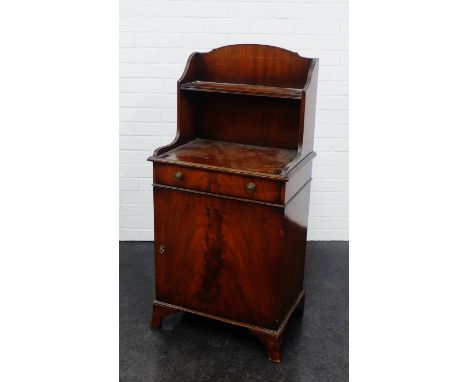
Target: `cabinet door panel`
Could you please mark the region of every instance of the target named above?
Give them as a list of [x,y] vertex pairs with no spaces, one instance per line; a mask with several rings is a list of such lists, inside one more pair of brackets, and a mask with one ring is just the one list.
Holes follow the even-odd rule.
[[[279,304],[279,293],[278,289],[280,246],[283,233],[282,218],[283,208],[155,187],[154,196],[155,209],[156,253],[156,295],[158,300],[229,319],[272,328],[276,327]],[[159,249],[162,244],[164,249],[161,254]]]

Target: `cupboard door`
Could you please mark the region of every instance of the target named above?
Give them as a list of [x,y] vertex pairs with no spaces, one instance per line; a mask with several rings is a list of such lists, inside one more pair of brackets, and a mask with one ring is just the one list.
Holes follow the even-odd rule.
[[161,301],[232,320],[270,328],[276,328],[279,305],[279,293],[278,288],[280,247],[283,234],[283,208],[158,187],[154,187],[155,220],[156,276],[156,298]]

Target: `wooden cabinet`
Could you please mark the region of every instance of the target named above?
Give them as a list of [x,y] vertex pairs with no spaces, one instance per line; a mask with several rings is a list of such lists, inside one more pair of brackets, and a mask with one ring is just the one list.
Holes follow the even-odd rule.
[[155,236],[155,298],[153,308],[152,327],[159,327],[164,316],[178,311],[185,311],[247,328],[263,342],[271,360],[279,362],[281,341],[289,318],[295,309],[302,309],[304,304],[303,277],[312,163],[318,60],[301,57],[297,54],[280,48],[260,45],[231,45],[204,53],[194,53],[189,57],[186,68],[177,85],[177,136],[171,144],[157,149],[149,159],[153,164],[153,181]]

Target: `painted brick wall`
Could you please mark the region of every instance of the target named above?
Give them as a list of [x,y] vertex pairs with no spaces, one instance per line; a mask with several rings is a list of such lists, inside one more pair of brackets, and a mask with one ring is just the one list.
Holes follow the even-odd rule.
[[208,51],[215,47],[238,43],[258,43],[278,46],[295,51],[305,57],[320,57],[315,149],[318,155],[314,161],[308,236],[308,240],[348,240],[348,0],[274,1],[187,1],[121,0],[120,7],[120,240],[153,240],[153,223],[151,179],[151,164],[145,161],[155,148],[172,141],[176,131],[176,82],[182,73],[188,56],[192,51]]

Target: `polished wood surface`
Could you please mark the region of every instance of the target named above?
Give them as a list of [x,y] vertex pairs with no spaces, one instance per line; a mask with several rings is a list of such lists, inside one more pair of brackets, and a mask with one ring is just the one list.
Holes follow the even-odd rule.
[[207,139],[232,142],[251,145],[272,147],[298,151],[298,133],[301,115],[301,101],[296,99],[250,96],[235,94],[219,94],[198,92],[195,97],[193,92],[189,93],[195,108],[194,115],[197,121],[198,137]]
[[303,290],[304,267],[306,246],[309,209],[310,188],[311,182],[309,180],[294,197],[285,205],[283,218],[284,236],[282,242],[282,254],[280,268],[281,269],[280,284],[280,304],[279,311],[280,321],[287,315],[289,310]]
[[313,148],[315,128],[316,103],[317,97],[318,71],[318,59],[314,59],[311,65],[306,84],[306,89],[301,101],[301,113],[303,121],[300,126],[299,139],[298,146],[299,150],[303,156],[307,155],[312,152]]
[[297,155],[297,151],[267,147],[250,145],[238,144],[230,142],[201,139],[195,139],[164,154],[154,159],[155,162],[180,164],[203,168],[209,168],[227,171],[256,175],[282,175],[287,165],[295,159]]
[[155,150],[149,160],[153,162],[155,242],[155,297],[151,325],[159,328],[164,317],[179,310],[245,327],[263,343],[271,360],[279,363],[281,356],[281,347],[289,318],[295,309],[304,310],[303,276],[313,153],[318,59],[304,58],[285,49],[261,45],[246,44],[222,47],[206,53],[193,53],[189,58],[183,74],[177,85],[177,133],[173,143]]
[[[169,164],[159,164],[154,167],[154,179],[156,184],[163,185],[167,185],[179,188],[202,191],[248,199],[257,200],[277,204],[282,202],[284,183],[260,178],[245,176],[227,174],[220,171],[201,170],[194,168]],[[255,185],[253,190],[249,189],[249,185]]]
[[206,53],[195,53],[193,63],[194,72],[192,76],[186,76],[187,82],[195,80],[224,83],[241,83],[245,84],[295,88],[303,88],[305,84],[311,63],[313,59],[301,57],[296,53],[280,48],[271,46],[251,44],[238,44],[218,48]]
[[184,90],[199,91],[219,93],[242,94],[247,95],[260,96],[284,98],[300,99],[302,94],[302,89],[289,88],[268,86],[232,83],[223,83],[200,81],[188,82],[190,83],[181,84],[181,89]]
[[[156,295],[157,300],[183,306],[210,314],[273,329],[278,326],[279,270],[282,231],[282,208],[270,207],[232,200],[159,188],[155,188],[155,197]],[[165,249],[163,254],[159,249],[162,244]],[[187,223],[181,225],[181,216]]]

